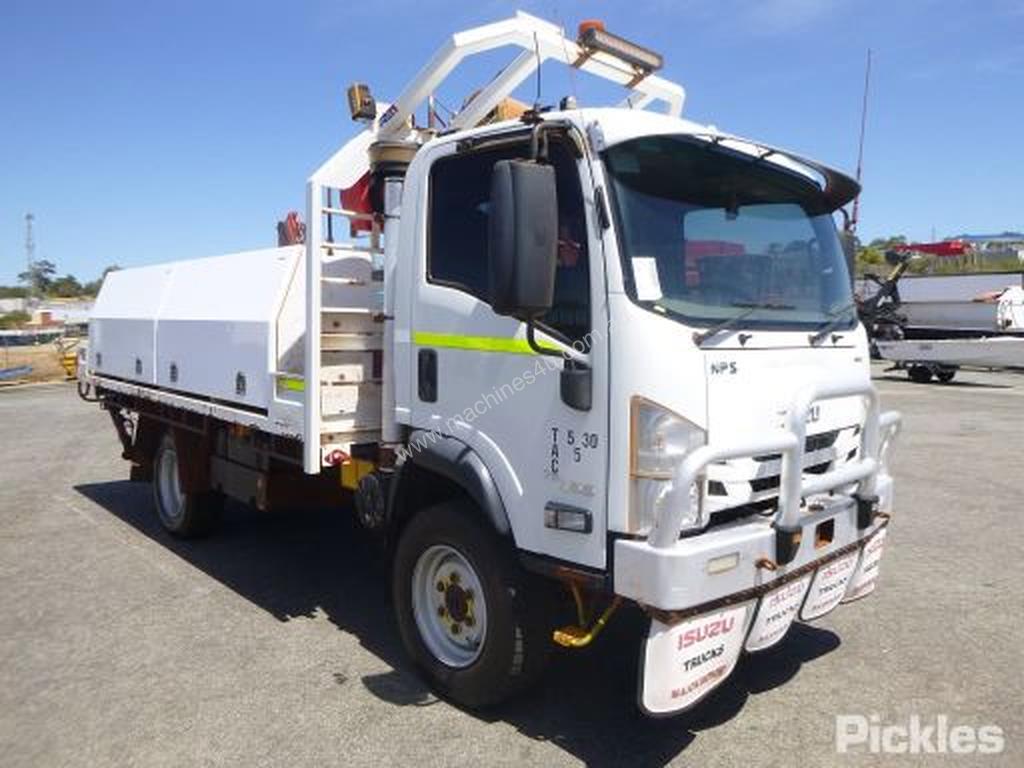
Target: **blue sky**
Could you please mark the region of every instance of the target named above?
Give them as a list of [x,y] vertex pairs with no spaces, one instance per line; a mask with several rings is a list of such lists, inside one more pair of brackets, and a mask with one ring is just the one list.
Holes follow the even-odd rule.
[[[574,28],[582,18],[602,18],[608,28],[665,53],[665,75],[687,88],[686,117],[781,145],[851,171],[855,165],[865,51],[871,46],[874,57],[860,236],[903,233],[914,239],[1024,227],[1024,0],[858,0],[633,0],[629,2],[380,0],[376,2],[224,0],[50,2],[3,0],[0,20],[0,283],[12,283],[23,266],[24,213],[36,215],[37,256],[86,281],[108,264],[132,265],[275,244],[274,222],[291,208],[301,209],[306,175],[354,132],[344,102],[344,87],[353,80],[368,81],[381,101],[393,97],[451,32],[506,17],[518,8]],[[490,56],[463,69],[440,96],[452,106],[492,76],[508,57]],[[565,69],[545,67],[542,80],[544,102],[553,102],[573,88]],[[576,86],[584,104],[608,95],[582,77]]]

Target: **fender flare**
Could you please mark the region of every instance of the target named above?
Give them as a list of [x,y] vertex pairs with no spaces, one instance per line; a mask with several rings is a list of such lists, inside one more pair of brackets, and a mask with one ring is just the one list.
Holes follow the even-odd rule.
[[[408,468],[412,466],[444,477],[462,489],[476,504],[483,516],[499,536],[512,538],[512,530],[505,506],[490,471],[479,455],[468,445],[453,437],[435,435],[433,441],[411,454],[398,469],[389,490],[387,515],[389,523],[394,520],[405,500],[404,480],[408,477]],[[410,437],[409,442],[415,444],[417,435],[424,433],[416,430]]]

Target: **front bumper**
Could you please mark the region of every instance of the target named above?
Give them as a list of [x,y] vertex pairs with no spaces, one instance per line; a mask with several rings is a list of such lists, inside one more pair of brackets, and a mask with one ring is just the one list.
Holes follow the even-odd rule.
[[755,597],[794,576],[861,545],[884,526],[884,518],[892,509],[892,478],[883,474],[876,477],[877,511],[884,514],[874,517],[867,528],[860,528],[857,502],[852,496],[826,496],[808,499],[805,513],[800,518],[802,534],[792,561],[782,567],[776,563],[777,532],[771,518],[737,521],[695,536],[679,539],[672,547],[655,547],[647,540],[618,539],[614,548],[614,592],[648,608],[667,613],[689,613],[729,597]]
[[[788,429],[743,445],[702,447],[686,458],[674,476],[669,498],[646,540],[617,539],[614,546],[613,592],[641,604],[652,617],[650,631],[641,651],[640,706],[649,715],[672,715],[695,704],[728,677],[743,651],[760,651],[779,642],[797,617],[807,621],[821,617],[843,602],[865,596],[873,590],[893,502],[893,481],[883,467],[886,453],[899,428],[899,414],[879,412],[877,395],[869,383],[808,387],[798,395],[788,413]],[[702,479],[712,462],[771,451],[783,453],[778,511],[771,517],[749,517],[681,539],[680,520],[689,519],[690,489]],[[816,400],[861,395],[868,405],[858,460],[823,475],[803,474],[807,411]]]
[[[793,561],[783,568],[765,566],[776,540],[769,525],[747,524],[682,542],[667,552],[630,546],[645,543],[620,541],[615,553],[625,555],[628,568],[649,572],[651,585],[666,585],[662,592],[653,592],[645,603],[651,616],[649,632],[641,647],[638,701],[642,710],[650,716],[675,715],[692,707],[728,678],[743,653],[765,650],[781,641],[797,618],[807,621],[822,617],[839,605],[868,595],[875,587],[888,524],[888,512],[876,516],[867,528],[859,528],[855,504],[847,497],[808,514],[808,535],[803,536]],[[891,503],[891,479],[882,477],[878,488]],[[822,525],[835,534],[829,543],[812,533]],[[652,608],[659,603],[671,609]]]
[[[694,450],[677,467],[664,502],[646,540],[616,540],[613,555],[613,588],[615,593],[657,610],[678,611],[711,602],[730,594],[762,586],[815,560],[825,558],[871,534],[877,513],[892,510],[892,482],[884,468],[886,455],[899,430],[899,413],[880,413],[877,393],[869,380],[810,384],[798,391],[786,413],[786,427],[736,444],[710,444]],[[778,506],[774,516],[741,520],[681,539],[682,521],[693,519],[694,490],[702,485],[710,467],[719,462],[770,453],[781,455]],[[804,474],[807,421],[811,408],[819,401],[857,396],[863,398],[867,406],[857,458],[825,474]],[[758,567],[758,562],[771,564],[769,568]]]

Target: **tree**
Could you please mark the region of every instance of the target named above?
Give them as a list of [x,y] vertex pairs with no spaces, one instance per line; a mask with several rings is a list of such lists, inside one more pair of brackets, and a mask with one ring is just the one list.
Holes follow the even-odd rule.
[[15,311],[7,314],[0,314],[0,329],[10,329],[17,328],[28,322],[32,318],[29,314],[23,311]]
[[53,262],[44,259],[33,262],[28,270],[19,274],[19,280],[27,284],[30,290],[38,294],[46,293],[50,288],[52,281],[52,277],[56,272],[56,267]]
[[884,263],[884,252],[876,247],[869,246],[857,250],[857,260],[858,264],[876,266]]
[[868,248],[876,248],[883,252],[887,249],[890,249],[899,245],[904,245],[908,242],[906,236],[899,235],[883,238],[876,238],[868,244]]
[[82,294],[83,288],[77,279],[73,275],[68,274],[51,282],[49,293],[58,297],[67,298],[77,297]]
[[870,241],[866,246],[859,242],[856,252],[856,270],[859,275],[867,272],[879,273],[878,267],[887,265],[885,255],[887,251],[907,243],[907,236],[899,235],[885,237],[879,237]]
[[100,278],[86,283],[82,288],[82,293],[88,295],[94,296],[98,294],[103,282],[109,273],[123,269],[118,265],[114,264],[108,266],[104,269]]

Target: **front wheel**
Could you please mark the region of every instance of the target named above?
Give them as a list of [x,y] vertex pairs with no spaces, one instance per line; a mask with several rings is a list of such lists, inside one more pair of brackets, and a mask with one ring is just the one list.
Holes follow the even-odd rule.
[[211,528],[219,515],[224,498],[216,492],[187,493],[182,490],[179,473],[179,459],[173,433],[168,431],[163,437],[157,448],[154,458],[152,483],[154,502],[159,519],[164,528],[174,535],[185,538],[201,535]]
[[502,541],[480,523],[467,504],[447,503],[419,511],[401,534],[393,565],[393,597],[399,629],[405,648],[428,681],[440,694],[469,709],[494,705],[523,689],[541,674],[550,646],[544,613],[537,601],[540,595]]

